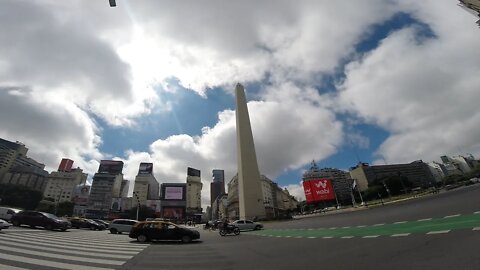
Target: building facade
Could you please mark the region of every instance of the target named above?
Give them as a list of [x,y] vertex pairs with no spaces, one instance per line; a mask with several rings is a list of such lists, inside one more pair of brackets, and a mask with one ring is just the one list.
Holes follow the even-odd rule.
[[92,185],[89,198],[86,216],[91,217],[103,218],[107,216],[110,211],[112,206],[112,202],[114,198],[120,198],[121,186],[123,180],[123,176],[122,172],[123,168],[123,161],[105,160],[101,160],[98,172],[93,177]]
[[[78,168],[72,169],[73,161],[66,159],[62,159],[58,171],[54,171],[49,174],[46,187],[43,194],[44,198],[51,198],[57,203],[72,201],[74,197],[73,193],[75,188],[80,185],[85,185],[88,174],[84,173],[82,169]],[[66,164],[68,161],[68,167],[61,164]]]
[[201,181],[200,170],[195,169],[191,168],[187,168],[187,177],[186,181],[187,183],[186,188],[187,186],[186,194],[187,198],[186,199],[186,212],[187,216],[192,217],[195,215],[202,213],[201,200],[201,191],[203,185]]
[[186,219],[186,192],[187,188],[185,183],[162,183],[160,186],[160,217],[170,219],[174,221],[180,221]]

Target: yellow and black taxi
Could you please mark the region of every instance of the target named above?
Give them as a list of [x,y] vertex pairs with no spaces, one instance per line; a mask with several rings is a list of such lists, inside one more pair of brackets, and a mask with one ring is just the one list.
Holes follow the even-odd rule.
[[153,221],[149,221],[139,222],[134,225],[129,234],[129,237],[132,238],[137,239],[137,241],[142,242],[158,240],[179,240],[185,243],[188,243],[192,241],[200,238],[200,234],[198,231],[194,230],[181,226],[175,224],[167,221],[159,221],[155,220]]

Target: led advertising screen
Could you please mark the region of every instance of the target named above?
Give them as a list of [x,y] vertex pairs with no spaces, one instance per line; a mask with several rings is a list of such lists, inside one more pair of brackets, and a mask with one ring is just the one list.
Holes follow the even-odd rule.
[[313,179],[315,180],[304,181],[304,189],[306,197],[307,203],[310,202],[327,201],[335,199],[335,194],[332,183],[330,179]]
[[162,213],[163,211],[163,216],[164,218],[177,219],[182,219],[184,216],[184,210],[183,208],[171,207],[164,207]]
[[165,194],[164,199],[167,200],[182,200],[183,198],[183,187],[165,187]]
[[153,163],[140,163],[138,175],[139,173],[139,175],[152,174],[153,170]]

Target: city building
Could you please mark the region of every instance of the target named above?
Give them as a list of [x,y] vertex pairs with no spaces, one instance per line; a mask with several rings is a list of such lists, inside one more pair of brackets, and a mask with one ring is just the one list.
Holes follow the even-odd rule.
[[428,165],[434,179],[436,183],[442,182],[443,178],[446,176],[445,173],[445,169],[444,165],[436,162],[430,162],[426,164]]
[[106,218],[112,207],[113,198],[120,198],[121,186],[123,179],[122,169],[123,170],[123,161],[105,160],[101,160],[98,171],[93,177],[86,215],[87,217]]
[[[479,16],[480,18],[480,0],[459,0],[460,4],[460,6],[466,9],[468,9],[468,11],[478,18]],[[480,26],[480,20],[478,20],[477,19],[476,24]]]
[[214,220],[223,220],[223,219],[228,217],[228,195],[226,194],[222,194],[215,199],[212,209],[211,208],[212,215],[211,219]]
[[122,180],[120,196],[122,198],[126,198],[128,197],[130,182],[130,181],[125,179],[123,180]]
[[22,185],[38,191],[43,192],[45,188],[47,180],[48,172],[44,170],[45,165],[34,160],[34,159],[27,157],[28,148],[19,142],[11,142],[0,138],[0,183],[5,184]]
[[137,206],[136,205],[139,201],[141,205],[146,205],[147,200],[159,200],[159,183],[155,178],[153,174],[153,163],[141,163],[139,167],[138,173],[135,179],[134,186],[133,194],[134,194],[133,206]]
[[170,219],[175,221],[182,220],[186,219],[186,183],[162,183],[160,187],[160,217]]
[[195,219],[196,220],[195,216],[202,213],[201,200],[201,191],[203,185],[201,181],[201,174],[200,170],[188,167],[187,170],[187,177],[186,181],[187,183],[186,188],[187,186],[186,195],[186,210],[187,218]]
[[43,193],[43,198],[51,198],[55,203],[59,203],[68,201],[72,201],[74,197],[73,193],[75,188],[80,185],[84,185],[86,183],[87,175],[82,169],[78,168],[73,168],[72,170],[73,161],[69,159],[64,158],[61,162],[58,171],[53,171],[48,175],[46,187]]
[[[210,185],[210,204],[212,211],[213,211],[213,205],[216,199],[220,196],[224,194],[225,194],[224,170],[220,170],[216,169],[212,171],[213,181]],[[216,213],[212,212],[212,217],[214,216],[218,216],[218,213]]]
[[364,191],[364,183],[368,183],[367,187],[387,177],[396,176],[406,177],[408,181],[412,183],[413,187],[431,187],[435,182],[435,180],[428,165],[422,161],[418,160],[410,163],[404,164],[376,165],[371,166],[367,163],[360,163],[350,169],[350,174],[351,178],[356,180],[359,186],[361,182],[360,190]]

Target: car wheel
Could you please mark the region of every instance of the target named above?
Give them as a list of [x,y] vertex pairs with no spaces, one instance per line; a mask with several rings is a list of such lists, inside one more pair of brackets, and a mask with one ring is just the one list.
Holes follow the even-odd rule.
[[260,227],[262,226],[258,225],[253,229],[255,230],[259,230],[262,228]]
[[147,236],[146,236],[142,234],[143,235],[139,235],[137,238],[137,241],[143,243],[148,241],[148,240]]
[[233,231],[235,235],[239,235],[240,233],[240,229],[237,227],[233,229]]
[[117,229],[113,228],[110,229],[111,234],[117,234],[118,233]]
[[189,243],[193,240],[192,239],[190,236],[186,235],[184,235],[181,239],[182,242],[185,243]]
[[48,230],[53,230],[53,229],[52,225],[49,224],[45,226],[45,229]]
[[19,226],[22,224],[18,221],[16,220],[11,223],[15,226]]

